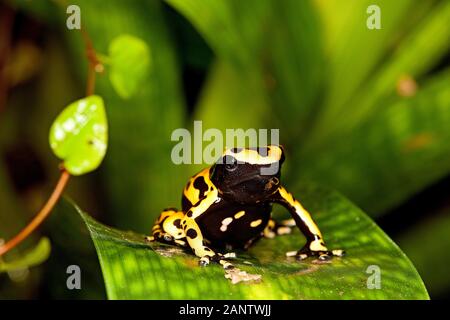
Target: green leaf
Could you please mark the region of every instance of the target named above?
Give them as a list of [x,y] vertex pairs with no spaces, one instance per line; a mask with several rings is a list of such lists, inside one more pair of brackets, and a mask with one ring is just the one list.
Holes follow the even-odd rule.
[[41,238],[38,244],[34,248],[27,252],[26,252],[20,257],[12,261],[4,262],[0,258],[0,272],[4,272],[27,268],[35,266],[40,264],[45,261],[49,257],[51,249],[50,242],[48,238]]
[[224,0],[206,2],[199,0],[167,0],[167,2],[187,18],[200,32],[218,56],[233,64],[234,66],[247,68],[256,62],[255,57],[264,41],[265,34],[259,30],[270,11],[270,1],[264,0],[252,0],[244,1],[236,0],[222,1]]
[[317,113],[317,103],[323,94],[323,84],[328,76],[325,72],[326,62],[324,58],[323,39],[319,36],[322,30],[316,8],[312,5],[311,1],[285,0],[281,1],[273,1],[271,30],[265,35],[266,46],[262,55],[268,55],[267,61],[263,66],[264,76],[269,84],[265,88],[271,98],[271,102],[275,110],[274,116],[279,119],[278,127],[283,128],[284,137],[289,136],[291,141],[295,141],[295,145],[301,145],[302,141],[309,132],[312,121]]
[[51,148],[56,155],[64,161],[64,167],[73,175],[81,175],[94,170],[100,165],[105,155],[107,147],[107,123],[103,100],[100,96],[94,95],[75,102],[66,107],[57,118],[51,127],[49,139]]
[[[316,187],[311,186],[297,191],[301,197],[306,208],[310,210],[323,232],[330,248],[341,248],[347,250],[347,256],[326,262],[310,261],[299,262],[285,256],[285,252],[300,248],[305,240],[296,230],[292,235],[278,237],[272,240],[263,239],[247,252],[237,252],[238,257],[235,263],[240,268],[252,274],[262,275],[262,281],[233,284],[224,277],[224,272],[221,266],[213,265],[203,268],[197,266],[198,258],[177,247],[144,241],[144,235],[117,230],[98,223],[87,214],[78,209],[90,232],[99,257],[109,299],[368,299],[428,299],[428,295],[422,281],[410,261],[400,250],[362,211],[338,194]],[[367,289],[368,267],[377,265],[381,271],[381,289]]]
[[260,68],[261,59],[259,59],[264,38],[262,32],[257,32],[269,15],[270,1],[251,0],[243,2],[238,0],[205,2],[197,0],[168,0],[167,2],[183,15],[204,37],[208,44],[214,51],[218,57],[210,69],[208,78],[202,92],[193,118],[202,120],[205,128],[212,128],[219,129],[224,133],[226,128],[244,128],[242,129],[265,127],[262,119],[270,117],[271,111],[267,105]]
[[[267,114],[270,110],[265,101],[258,92],[259,87],[259,83],[255,76],[250,74],[246,76],[238,72],[229,64],[221,60],[217,60],[213,65],[195,111],[194,118],[202,120],[204,128],[216,128],[222,131],[224,138],[226,128],[256,128],[260,127],[264,120]],[[244,86],[242,82],[246,82]],[[235,114],[239,114],[238,118]]]
[[109,54],[108,61],[110,65],[110,80],[114,88],[121,97],[128,98],[133,95],[142,87],[149,72],[150,64],[150,50],[146,42],[145,42],[139,38],[129,35],[120,35],[112,40],[109,47]]
[[[236,85],[225,81],[213,91],[218,95],[217,99],[228,94],[237,94],[228,91],[230,86],[239,87],[238,91],[253,97],[258,101],[264,101],[262,105],[272,104],[274,111],[267,108],[252,108],[252,104],[238,103],[243,106],[229,106],[225,108],[211,110],[206,113],[218,113],[217,119],[236,117],[234,110],[245,108],[257,118],[265,117],[264,127],[282,127],[288,136],[303,137],[307,133],[319,95],[322,95],[321,88],[324,62],[321,42],[319,21],[314,6],[308,1],[284,0],[286,1],[256,0],[243,1],[237,0],[222,0],[206,2],[199,0],[167,0],[167,2],[187,18],[195,26],[218,56],[219,64],[228,64],[233,67],[239,81]],[[221,127],[238,127],[234,124],[222,122]],[[242,122],[242,117],[234,121]]]
[[362,206],[372,214],[379,214],[403,201],[450,172],[450,146],[448,142],[450,137],[450,69],[420,85],[415,97],[396,97],[382,101],[378,107],[381,111],[349,132],[345,132],[335,136],[327,143],[310,150],[297,159],[302,165],[303,170],[290,178],[297,180],[309,180],[332,186]]
[[[197,119],[202,121],[202,129],[204,133],[207,129],[219,130],[224,138],[223,143],[231,143],[226,141],[226,132],[227,128],[239,128],[245,130],[262,128],[265,118],[270,111],[269,107],[258,91],[259,83],[253,74],[248,75],[243,79],[244,75],[240,74],[233,66],[221,59],[218,59],[212,66],[201,96],[195,109],[193,119]],[[189,172],[193,175],[204,167],[204,164],[189,166]],[[238,118],[235,114],[239,114]]]
[[[325,30],[324,34],[328,65],[327,73],[329,78],[329,83],[324,100],[323,110],[320,116],[317,129],[319,134],[323,134],[336,124],[336,119],[347,107],[346,103],[374,68],[389,51],[393,37],[403,27],[402,23],[407,16],[412,5],[413,1],[409,0],[400,0],[394,1],[384,0],[340,1],[335,0],[329,1],[317,0]],[[381,13],[381,29],[377,30],[367,29],[366,22],[369,15],[366,11],[371,4],[379,6]]]
[[[385,108],[379,108],[380,103],[390,95],[396,95],[397,84],[401,78],[407,76],[420,80],[420,78],[438,64],[442,57],[448,54],[450,46],[450,28],[448,28],[448,22],[450,19],[450,2],[443,1],[436,5],[430,11],[424,10],[427,13],[423,19],[412,26],[410,31],[407,36],[399,42],[392,55],[386,58],[386,62],[382,64],[375,70],[374,75],[359,88],[348,104],[357,108],[347,108],[341,111],[341,118],[343,119],[335,124],[334,133],[328,133],[329,136],[333,136],[337,132],[344,130],[350,131],[358,124],[362,122],[374,114],[383,110]],[[430,5],[430,2],[421,2],[420,5]],[[433,41],[428,40],[433,37]]]

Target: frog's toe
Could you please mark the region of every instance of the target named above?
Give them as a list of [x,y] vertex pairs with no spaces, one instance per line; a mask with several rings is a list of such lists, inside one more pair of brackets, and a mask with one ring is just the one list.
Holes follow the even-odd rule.
[[344,250],[338,249],[334,249],[336,250],[332,250],[331,252],[333,256],[335,256],[340,257],[345,256],[346,252]]
[[165,242],[169,242],[169,243],[174,241],[174,239],[171,235],[167,234],[164,234],[163,238]]
[[219,262],[225,270],[230,270],[235,268],[233,264],[232,264],[228,261],[224,259],[221,259]]
[[211,260],[215,262],[220,264],[226,270],[230,270],[234,268],[234,265],[230,262],[227,259],[235,257],[235,254],[231,253],[232,254],[225,254],[218,253],[211,257]]
[[156,240],[163,243],[172,244],[175,242],[175,238],[171,235],[169,233],[161,232],[155,232],[152,238],[155,239],[150,241],[154,241]]
[[208,265],[212,262],[219,263],[224,269],[229,270],[234,268],[234,266],[226,259],[229,257],[221,254],[216,254],[216,255],[209,257],[211,256],[205,256],[200,258],[199,261],[199,265],[203,267],[207,266]]
[[208,256],[204,256],[199,259],[199,266],[204,267],[210,264],[210,257]]
[[333,256],[341,257],[345,255],[345,251],[343,250],[316,250],[304,249],[304,248],[298,251],[291,251],[286,253],[286,256],[290,257],[294,257],[298,259],[299,260],[304,260],[308,258],[309,257],[317,257],[319,260],[324,261],[330,260]]
[[234,252],[230,252],[226,253],[222,256],[225,258],[231,259],[236,258],[236,253]]
[[330,260],[332,257],[333,256],[328,253],[330,252],[322,252],[324,253],[320,253],[318,256],[319,260],[324,261]]
[[297,254],[295,255],[298,260],[304,260],[308,258],[309,256],[308,254],[304,253],[299,253],[301,254]]

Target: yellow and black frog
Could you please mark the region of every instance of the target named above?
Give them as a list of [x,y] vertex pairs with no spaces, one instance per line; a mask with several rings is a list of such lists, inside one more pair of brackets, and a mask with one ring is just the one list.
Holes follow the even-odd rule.
[[[212,166],[203,170],[191,178],[183,190],[181,211],[171,208],[163,210],[152,230],[152,235],[149,239],[191,248],[194,254],[200,257],[200,265],[204,266],[213,261],[218,262],[226,269],[233,268],[226,255],[212,250],[223,248],[247,248],[256,240],[262,237],[272,238],[278,235],[290,233],[292,227],[296,225],[308,240],[302,249],[286,254],[303,259],[313,255],[322,260],[345,254],[342,250],[328,250],[318,227],[304,207],[280,183],[280,170],[285,157],[282,146],[271,145],[266,147],[250,148],[234,148],[226,150],[221,158]],[[291,213],[292,219],[276,223],[271,217],[272,203],[282,204]]]

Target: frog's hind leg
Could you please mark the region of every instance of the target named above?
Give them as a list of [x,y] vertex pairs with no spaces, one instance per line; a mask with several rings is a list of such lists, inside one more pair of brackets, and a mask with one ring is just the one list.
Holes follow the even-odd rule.
[[262,234],[264,238],[274,238],[279,235],[284,235],[289,234],[292,232],[292,228],[296,226],[294,219],[289,219],[278,222],[272,219],[270,219]]
[[164,209],[156,221],[152,229],[152,236],[147,238],[147,240],[152,241],[158,241],[166,243],[175,244],[185,247],[187,246],[187,241],[186,241],[184,232],[181,226],[181,222],[185,213],[172,208]]

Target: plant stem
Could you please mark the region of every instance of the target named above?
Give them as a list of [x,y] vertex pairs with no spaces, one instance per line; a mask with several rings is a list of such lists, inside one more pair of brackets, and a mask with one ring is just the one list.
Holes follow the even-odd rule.
[[81,31],[82,36],[85,43],[86,50],[86,54],[88,61],[88,70],[86,90],[86,96],[90,96],[94,93],[96,76],[96,72],[100,72],[103,70],[103,66],[97,57],[97,54],[92,44],[92,42],[87,32],[83,28],[79,31]]
[[61,175],[53,192],[47,202],[37,215],[33,219],[27,226],[23,229],[13,238],[0,247],[0,257],[15,247],[19,244],[31,234],[47,217],[51,212],[61,195],[71,175],[63,168]]
[[[53,192],[47,202],[41,210],[26,227],[19,232],[16,236],[4,244],[0,246],[0,257],[2,256],[26,239],[49,215],[57,202],[61,196],[70,177],[70,173],[63,168],[61,175]],[[90,38],[87,32],[83,28],[80,30],[85,44],[86,54],[88,61],[88,71],[86,89],[86,96],[94,95],[96,75],[97,72],[102,72],[104,67],[97,57],[97,55]]]

